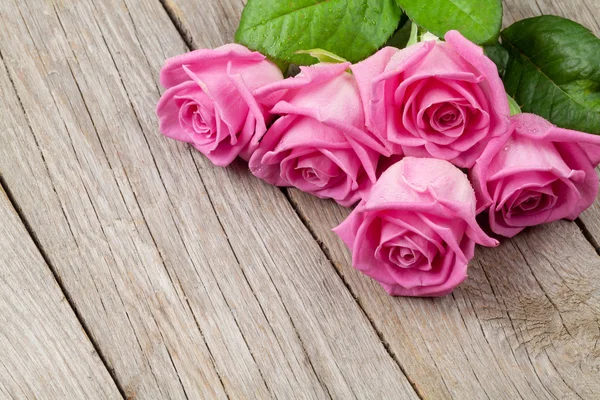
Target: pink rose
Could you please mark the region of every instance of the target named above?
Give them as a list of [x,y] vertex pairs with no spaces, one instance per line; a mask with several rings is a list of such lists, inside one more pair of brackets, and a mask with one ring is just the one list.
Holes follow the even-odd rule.
[[353,266],[379,282],[391,296],[442,296],[448,294],[467,277],[467,264],[474,255],[475,243],[495,247],[498,243],[483,232],[475,220],[475,194],[465,174],[446,161],[436,159],[407,157],[385,171],[370,192],[345,221],[334,230],[353,252]]
[[600,136],[557,128],[542,118],[532,114],[520,114],[511,118],[512,136],[492,141],[471,172],[471,179],[478,197],[478,213],[489,208],[489,219],[491,228],[494,232],[511,238],[526,227],[567,218],[573,220],[593,203],[598,193],[599,181],[594,168],[600,161]]
[[457,30],[446,33],[445,42],[426,41],[401,50],[388,47],[352,67],[359,86],[365,110],[367,127],[382,138],[393,152],[409,156],[430,157],[447,160],[460,167],[471,168],[491,139],[507,134],[509,110],[506,95],[495,64],[483,54],[483,50],[466,39]]
[[295,77],[274,83],[257,91],[257,98],[274,105],[270,112],[282,115],[267,132],[249,162],[250,169],[254,175],[276,186],[293,186],[322,198],[332,198],[342,205],[349,206],[357,202],[365,191],[375,182],[377,165],[380,152],[387,153],[383,147],[364,127],[364,118],[357,86],[353,76],[347,72],[350,63],[338,64],[320,64],[310,67],[301,67],[301,73]]
[[229,44],[219,48],[198,50],[171,58],[166,61],[160,75],[161,84],[167,89],[158,103],[156,112],[160,121],[160,131],[165,135],[174,139],[190,143],[218,166],[228,166],[238,155],[247,160],[253,151],[258,145],[258,141],[266,131],[265,112],[254,98],[253,91],[262,86],[283,79],[281,71],[258,52],[252,52],[243,46],[235,44]]

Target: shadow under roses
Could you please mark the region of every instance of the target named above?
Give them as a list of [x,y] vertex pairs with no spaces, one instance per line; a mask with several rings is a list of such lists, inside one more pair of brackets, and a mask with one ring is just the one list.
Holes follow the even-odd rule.
[[[600,261],[593,249],[580,233],[576,223],[562,221],[527,229],[515,238],[502,240],[498,248],[477,248],[475,257],[469,265],[469,278],[449,296],[438,298],[396,298],[388,296],[378,283],[353,268],[351,252],[328,227],[338,225],[349,215],[351,210],[291,188],[288,197],[348,288],[361,306],[392,354],[415,381],[438,379],[427,387],[426,397],[441,396],[449,383],[474,393],[494,389],[489,386],[500,376],[513,383],[516,393],[504,393],[509,397],[533,396],[553,386],[547,380],[562,380],[561,376],[570,375],[575,382],[597,388],[592,371],[600,366],[600,350],[589,337],[600,315]],[[439,370],[455,370],[455,377],[439,377]],[[578,365],[584,366],[586,371],[573,378],[572,371]],[[541,370],[545,365],[553,365],[551,373]],[[428,355],[418,350],[428,348]],[[510,372],[516,368],[522,373]]]

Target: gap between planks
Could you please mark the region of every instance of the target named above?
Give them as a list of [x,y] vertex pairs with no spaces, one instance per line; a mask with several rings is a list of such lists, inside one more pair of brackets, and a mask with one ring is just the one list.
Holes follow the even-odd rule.
[[[0,192],[3,190],[10,204],[13,208],[23,226],[30,237],[35,247],[41,256],[56,283],[81,327],[86,339],[90,342],[93,348],[110,377],[122,398],[126,399],[125,393],[114,373],[107,362],[101,350],[90,333],[88,328],[74,304],[69,294],[65,289],[53,266],[39,242],[35,234],[14,198],[4,179],[0,173]],[[12,82],[12,78],[9,73],[8,75],[14,90],[16,91]],[[0,60],[3,60],[1,53]]]
[[595,250],[598,255],[600,256],[600,245],[594,237],[590,230],[588,228],[585,223],[581,218],[578,218],[574,221],[579,228],[580,228],[581,232],[586,239]]

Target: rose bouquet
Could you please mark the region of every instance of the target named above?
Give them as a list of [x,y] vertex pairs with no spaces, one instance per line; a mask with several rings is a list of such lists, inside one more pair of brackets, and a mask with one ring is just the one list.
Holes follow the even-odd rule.
[[[353,266],[380,283],[391,296],[440,296],[448,294],[465,279],[476,245],[498,246],[490,234],[511,237],[528,227],[567,218],[574,221],[598,196],[599,182],[595,168],[600,161],[600,40],[582,26],[559,17],[547,16],[523,20],[500,32],[502,11],[500,0],[440,0],[428,8],[427,1],[397,0],[304,0],[300,1],[248,0],[233,45],[195,51],[167,60],[159,78],[166,89],[156,109],[163,135],[189,143],[218,166],[227,166],[238,157],[248,162],[251,173],[273,185],[293,187],[347,207],[356,206],[347,219],[333,230],[352,251]],[[490,232],[485,233],[475,220],[479,213],[488,215]]]

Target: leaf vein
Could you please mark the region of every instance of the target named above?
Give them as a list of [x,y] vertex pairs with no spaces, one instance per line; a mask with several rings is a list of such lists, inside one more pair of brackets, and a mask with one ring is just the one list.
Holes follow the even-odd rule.
[[[574,103],[580,106],[584,109],[587,114],[592,113],[596,114],[597,112],[591,109],[587,106],[583,104],[573,97],[566,91],[558,85],[543,72],[527,55],[522,52],[520,48],[516,47],[505,35],[502,35],[503,43],[507,43],[509,45],[519,53],[521,57],[531,64],[532,67],[538,71],[540,75],[544,77],[549,83],[555,87],[570,100]],[[541,77],[538,75],[538,82]]]
[[[263,20],[259,23],[255,25],[251,25],[241,31],[243,32],[247,31],[251,29],[266,25],[275,21],[279,19],[285,18],[297,12],[308,9],[308,8],[317,7],[324,4],[330,4],[338,1],[334,0],[322,0],[322,1],[312,4],[307,5],[296,9],[290,10],[282,14],[277,15],[272,17],[273,18]],[[346,4],[347,6],[347,1]]]

